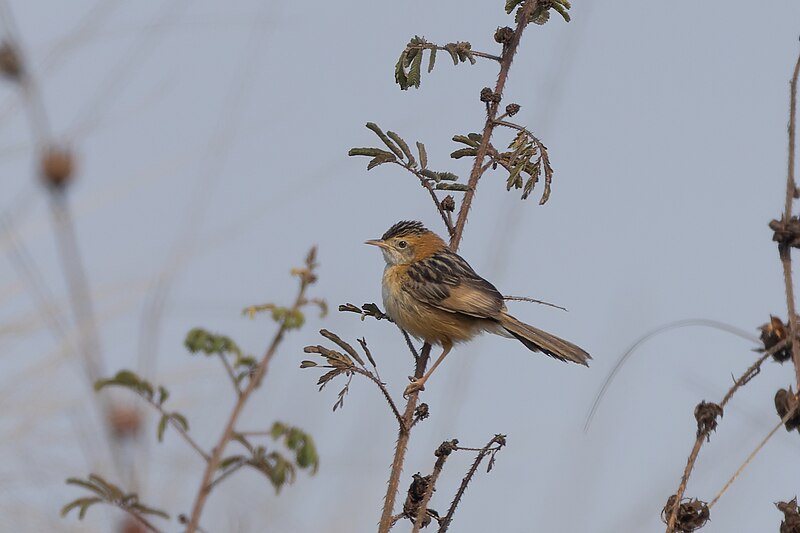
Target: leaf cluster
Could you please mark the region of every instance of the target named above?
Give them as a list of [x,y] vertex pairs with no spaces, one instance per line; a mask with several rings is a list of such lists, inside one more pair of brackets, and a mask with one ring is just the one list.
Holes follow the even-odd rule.
[[435,171],[428,168],[428,158],[427,151],[423,143],[416,141],[416,145],[419,162],[405,140],[395,132],[391,131],[384,132],[377,124],[370,122],[365,126],[375,133],[389,150],[374,147],[366,148],[353,148],[348,151],[348,156],[366,156],[372,158],[367,166],[367,171],[385,163],[393,163],[402,166],[417,176],[423,184],[437,190],[446,190],[465,191],[469,189],[465,184],[453,183],[460,178],[451,172]]
[[245,435],[238,433],[234,435],[233,439],[241,444],[247,451],[248,455],[238,454],[229,456],[221,460],[218,468],[222,471],[218,479],[222,479],[234,471],[244,466],[248,466],[262,473],[270,482],[278,493],[284,485],[295,482],[297,468],[310,470],[312,474],[317,472],[319,465],[319,456],[313,439],[309,434],[298,428],[290,426],[280,422],[275,422],[270,432],[271,437],[275,440],[281,440],[285,447],[294,453],[294,462],[288,459],[280,452],[276,450],[268,450],[266,446],[260,445],[253,445]]
[[514,188],[523,190],[521,198],[526,200],[531,193],[543,172],[545,179],[545,186],[539,204],[545,204],[550,196],[553,173],[546,147],[526,130],[521,130],[514,138],[508,146],[510,150],[502,153],[494,154],[494,161],[504,167],[509,173],[506,184],[507,190]]
[[[571,19],[568,11],[571,7],[571,3],[567,0],[539,0],[536,7],[533,10],[528,19],[528,23],[532,22],[538,25],[542,25],[549,21],[550,15],[550,9],[555,10],[568,23]],[[522,9],[525,4],[525,0],[506,0],[505,11],[510,14],[514,9],[518,9],[515,15],[515,22],[519,23],[522,15]]]
[[317,385],[320,391],[332,380],[341,375],[345,375],[349,378],[343,389],[339,393],[337,401],[333,406],[334,411],[343,405],[344,399],[349,390],[350,381],[355,373],[361,374],[368,377],[382,388],[383,384],[378,377],[376,364],[368,347],[365,339],[359,339],[358,341],[364,354],[374,370],[374,373],[367,368],[364,359],[354,347],[332,332],[322,328],[320,334],[341,348],[343,352],[327,348],[321,345],[305,346],[304,353],[317,353],[327,360],[325,365],[320,365],[314,361],[308,360],[302,361],[300,368],[322,367],[331,369],[318,379]]
[[[233,372],[232,378],[238,386],[245,378],[251,376],[257,365],[256,358],[243,352],[233,340],[226,336],[214,334],[202,328],[194,328],[188,332],[184,342],[185,347],[193,354],[201,353],[207,356],[217,356],[223,359],[231,368]],[[289,319],[283,318],[281,322]]]
[[429,51],[427,71],[429,74],[434,68],[438,50],[446,51],[453,61],[454,65],[467,62],[474,65],[476,60],[470,43],[465,41],[448,43],[442,47],[428,42],[424,37],[414,36],[409,42],[401,53],[395,67],[395,80],[402,90],[406,90],[411,87],[419,88],[421,81],[421,74],[424,51]]
[[78,516],[82,521],[89,507],[97,503],[104,502],[118,507],[135,516],[146,515],[158,516],[165,519],[169,519],[169,515],[165,512],[145,505],[140,502],[137,493],[126,493],[117,486],[109,482],[97,474],[90,474],[87,479],[73,478],[66,479],[67,484],[78,486],[90,491],[94,496],[78,498],[67,504],[61,510],[61,516],[65,516],[74,509],[78,509]]

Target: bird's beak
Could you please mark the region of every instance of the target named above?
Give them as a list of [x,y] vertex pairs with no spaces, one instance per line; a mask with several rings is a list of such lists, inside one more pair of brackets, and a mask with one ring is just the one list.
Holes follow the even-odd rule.
[[377,246],[383,249],[388,249],[389,245],[384,241],[379,239],[376,239],[372,240],[366,240],[364,244],[372,245]]

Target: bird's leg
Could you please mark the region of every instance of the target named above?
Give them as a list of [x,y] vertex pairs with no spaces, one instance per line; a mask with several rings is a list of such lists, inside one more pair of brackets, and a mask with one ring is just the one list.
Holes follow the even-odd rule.
[[414,392],[424,390],[424,385],[430,376],[441,363],[452,348],[452,343],[443,343],[443,350],[441,354],[438,358],[428,370],[421,378],[413,380],[406,388],[404,392],[404,396],[407,396]]

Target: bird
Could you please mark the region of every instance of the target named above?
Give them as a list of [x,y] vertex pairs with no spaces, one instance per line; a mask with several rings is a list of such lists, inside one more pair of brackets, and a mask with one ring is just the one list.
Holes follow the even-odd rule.
[[516,339],[532,351],[540,352],[559,360],[587,366],[591,356],[582,348],[547,332],[524,323],[509,314],[503,296],[492,283],[478,275],[461,256],[449,249],[444,240],[418,221],[403,220],[391,226],[380,239],[367,240],[365,244],[380,247],[386,263],[382,279],[382,297],[386,313],[402,330],[424,342],[442,347],[442,353],[422,377],[413,380],[404,391],[405,396],[424,389],[424,385],[456,343],[467,342],[484,331]]

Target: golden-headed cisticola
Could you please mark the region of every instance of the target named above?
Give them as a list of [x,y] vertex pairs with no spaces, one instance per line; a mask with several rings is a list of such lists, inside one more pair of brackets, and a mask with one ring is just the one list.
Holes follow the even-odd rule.
[[406,387],[406,394],[423,389],[426,381],[456,343],[468,341],[484,331],[517,339],[532,351],[539,351],[562,361],[569,361],[588,366],[589,354],[578,346],[546,332],[519,321],[508,313],[502,294],[491,283],[479,276],[463,258],[450,250],[442,239],[418,221],[401,221],[391,227],[380,239],[370,240],[365,243],[380,247],[386,262],[382,283],[382,296],[387,315],[401,328],[415,337],[431,344],[440,345],[444,351],[424,375]]

